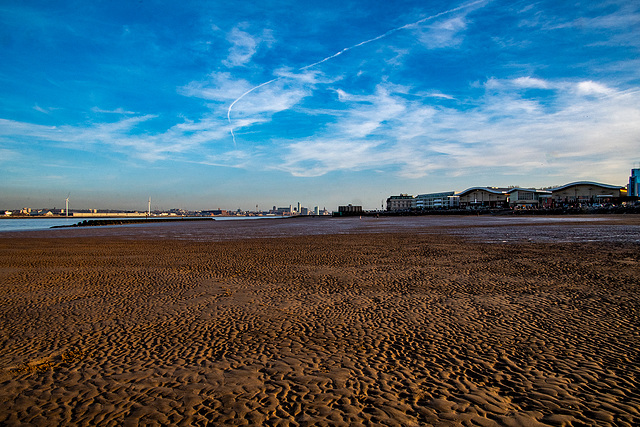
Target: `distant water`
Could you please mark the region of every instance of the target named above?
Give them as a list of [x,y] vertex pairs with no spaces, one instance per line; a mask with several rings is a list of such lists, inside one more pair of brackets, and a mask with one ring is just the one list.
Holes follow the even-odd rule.
[[79,222],[78,218],[72,219],[74,218],[2,218],[0,221],[0,232],[13,231],[24,231],[45,230],[54,226],[71,225]]
[[[0,232],[36,231],[49,229],[55,226],[73,225],[86,220],[96,221],[107,220],[117,220],[138,219],[140,218],[128,217],[72,217],[66,218],[0,218]],[[257,219],[280,218],[278,217],[222,217],[215,220],[230,220],[253,219]],[[183,217],[160,217],[156,219],[172,219],[179,220]],[[152,222],[155,218],[150,218],[149,221]]]
[[625,221],[628,217],[609,215],[600,217],[586,216],[547,217],[465,216],[384,217],[380,218],[363,217],[337,218],[326,217],[312,218],[289,218],[249,217],[255,220],[234,221],[235,217],[209,221],[181,222],[178,217],[175,221],[125,225],[92,227],[49,229],[52,225],[75,224],[79,219],[0,219],[0,237],[92,237],[109,236],[136,239],[172,239],[210,242],[253,238],[288,237],[308,235],[399,232],[404,233],[431,234],[441,233],[460,236],[473,241],[495,243],[524,242],[588,242],[607,241],[640,243],[640,220]]

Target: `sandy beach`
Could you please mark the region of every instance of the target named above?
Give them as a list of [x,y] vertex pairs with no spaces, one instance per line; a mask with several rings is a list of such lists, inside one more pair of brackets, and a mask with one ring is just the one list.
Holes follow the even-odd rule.
[[115,236],[0,238],[0,425],[381,425],[568,426],[591,425],[631,426],[640,424],[640,244],[632,242],[482,243],[443,231],[425,234],[384,232],[245,239],[214,242],[167,238],[123,238]]

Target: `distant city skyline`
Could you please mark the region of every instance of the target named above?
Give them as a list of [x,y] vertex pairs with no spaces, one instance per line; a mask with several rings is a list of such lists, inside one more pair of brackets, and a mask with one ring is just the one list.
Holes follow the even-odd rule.
[[71,208],[146,210],[149,196],[157,209],[255,209],[290,204],[331,209],[350,203],[376,210],[390,194],[420,194],[482,186],[547,187],[582,180],[625,186],[631,169],[640,166],[640,2],[607,1],[578,4],[549,1],[401,1],[366,4],[352,0],[317,2],[281,0],[241,2],[44,2],[27,0],[0,4],[0,209],[63,207],[69,192]]

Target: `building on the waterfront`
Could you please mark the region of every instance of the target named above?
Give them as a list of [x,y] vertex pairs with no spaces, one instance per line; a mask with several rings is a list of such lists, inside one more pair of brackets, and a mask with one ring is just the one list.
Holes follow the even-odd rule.
[[273,215],[278,215],[287,216],[292,215],[292,206],[286,207],[279,207],[273,206],[273,208],[269,213]]
[[417,210],[444,209],[454,209],[459,207],[459,195],[458,197],[453,190],[449,192],[422,194],[415,197],[415,206]]
[[640,197],[640,169],[631,169],[631,175],[629,179],[629,183],[627,189],[629,197],[633,197],[637,198]]
[[338,207],[338,211],[339,215],[343,216],[346,215],[358,215],[363,213],[363,211],[362,206],[356,205],[356,206],[349,204],[347,205]]
[[201,211],[201,215],[206,216],[225,216],[229,214],[230,213],[226,210],[219,209],[216,209],[212,210],[205,210]]
[[508,199],[510,207],[526,208],[545,207],[549,207],[551,204],[552,196],[552,192],[547,190],[540,190],[532,188],[522,188],[516,187],[508,190]]
[[508,189],[493,187],[473,187],[456,194],[459,198],[459,206],[462,208],[499,208],[508,207]]
[[416,208],[416,200],[415,196],[410,195],[406,194],[401,194],[398,196],[390,196],[387,200],[387,211],[407,211],[412,210]]
[[579,181],[552,188],[543,189],[512,187],[507,188],[493,187],[472,187],[460,192],[447,192],[423,194],[416,196],[401,194],[397,196],[390,196],[387,200],[387,211],[431,210],[449,208],[473,209],[478,208],[545,208],[577,205],[590,206],[610,203],[617,204],[624,201],[627,195],[634,198],[638,198],[640,194],[640,169],[632,169],[628,187],[605,184],[588,181]]
[[587,205],[599,203],[608,203],[615,202],[618,198],[628,195],[625,187],[586,181],[579,181],[556,187],[551,189],[553,202],[557,206],[579,204],[585,204]]

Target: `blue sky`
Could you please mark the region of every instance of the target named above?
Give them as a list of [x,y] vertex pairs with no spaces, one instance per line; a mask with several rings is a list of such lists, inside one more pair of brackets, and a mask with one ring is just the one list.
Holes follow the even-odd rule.
[[62,207],[69,192],[72,207],[144,209],[150,196],[153,209],[265,208],[295,204],[334,208],[351,202],[372,210],[391,194],[461,190],[474,186],[552,186],[583,179],[625,186],[631,168],[640,163],[640,2],[636,1],[356,1],[201,1],[166,2],[140,1],[0,1],[0,208]]

